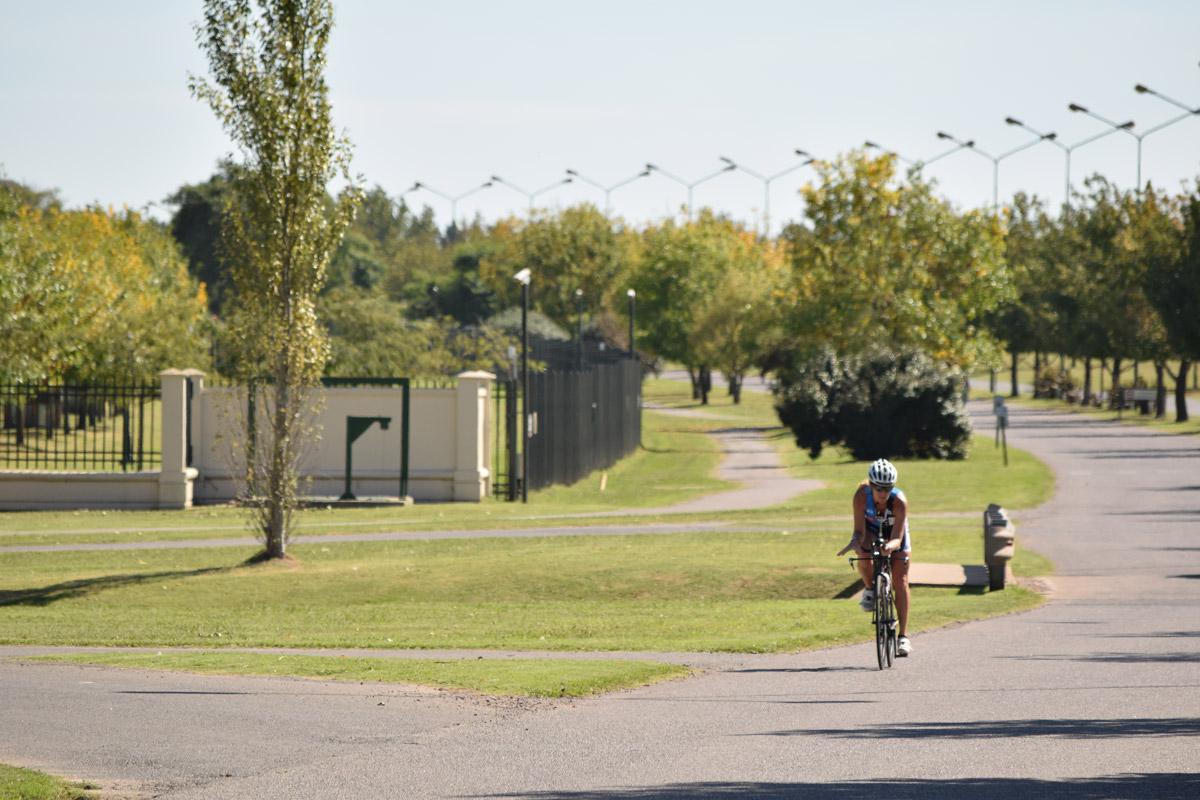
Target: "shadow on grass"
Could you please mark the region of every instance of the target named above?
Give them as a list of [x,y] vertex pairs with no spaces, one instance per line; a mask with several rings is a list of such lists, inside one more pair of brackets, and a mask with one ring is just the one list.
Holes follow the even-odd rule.
[[1014,797],[1044,798],[1051,797],[1061,800],[1107,800],[1111,798],[1174,800],[1196,797],[1200,790],[1200,774],[1174,773],[1124,773],[1100,777],[1068,780],[1047,780],[1031,778],[980,778],[878,779],[821,783],[735,782],[677,783],[646,787],[630,787],[590,790],[530,791],[470,796],[478,798],[532,798],[539,800],[724,800],[731,798],[755,798],[759,800],[856,800],[865,797],[906,798],[931,798],[935,800],[958,800],[969,797],[975,800],[1009,800]]
[[0,590],[0,606],[27,606],[42,607],[56,602],[94,595],[106,590],[138,585],[150,582],[199,576],[227,572],[240,566],[248,566],[259,562],[260,556],[256,556],[239,565],[195,569],[109,575],[63,582],[35,588]]

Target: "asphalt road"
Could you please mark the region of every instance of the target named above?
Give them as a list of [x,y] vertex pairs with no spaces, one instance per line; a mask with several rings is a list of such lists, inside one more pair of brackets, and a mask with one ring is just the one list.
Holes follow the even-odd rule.
[[[1036,611],[914,636],[915,653],[888,672],[875,671],[871,646],[854,646],[794,655],[748,656],[688,680],[577,702],[486,701],[444,693],[285,680],[198,677],[59,666],[0,665],[0,761],[42,766],[62,774],[131,780],[154,796],[169,798],[294,798],[533,797],[541,798],[912,797],[1194,798],[1200,794],[1200,493],[1200,441],[1074,416],[1012,408],[1010,441],[1047,459],[1058,475],[1057,495],[1044,507],[1017,517],[1019,545],[1033,546],[1058,562],[1053,601]],[[918,547],[920,498],[913,498]]]

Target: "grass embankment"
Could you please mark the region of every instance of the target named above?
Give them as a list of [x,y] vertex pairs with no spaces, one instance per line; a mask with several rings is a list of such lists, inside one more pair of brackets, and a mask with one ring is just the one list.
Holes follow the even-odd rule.
[[74,663],[125,668],[176,671],[206,674],[292,677],[365,683],[416,684],[452,689],[467,689],[487,695],[545,697],[583,697],[683,676],[690,672],[683,666],[632,660],[464,659],[427,660],[417,659],[322,656],[211,651],[197,652],[118,652],[44,656],[29,660],[56,663]]
[[[11,644],[223,647],[456,648],[575,651],[788,651],[866,639],[869,632],[856,603],[843,599],[855,580],[846,560],[833,557],[849,536],[849,499],[865,468],[834,449],[811,461],[778,428],[772,433],[794,475],[823,481],[826,486],[775,508],[672,518],[728,522],[728,531],[684,534],[458,539],[293,545],[291,562],[246,565],[255,547],[40,553],[0,553],[0,642]],[[604,494],[595,475],[579,484],[535,494],[528,506],[495,504],[308,512],[306,525],[323,513],[328,530],[377,525],[396,530],[395,519],[416,517],[408,529],[459,528],[490,513],[489,525],[527,526],[528,518],[611,508],[635,496],[641,507],[663,505],[725,486],[709,476],[718,456],[707,429],[776,426],[768,396],[746,394],[740,407],[718,394],[704,411],[718,420],[646,414],[646,449],[611,469]],[[966,461],[946,463],[899,462],[902,480],[913,505],[916,558],[924,562],[977,563],[980,559],[979,514],[988,501],[1013,509],[1038,504],[1052,493],[1053,481],[1045,466],[1014,448],[1007,470],[988,439],[980,438]],[[1040,598],[1014,587],[996,594],[921,587],[915,591],[913,630],[1032,607]],[[10,515],[4,525],[39,526],[51,540],[94,541],[91,534],[67,534],[55,525],[80,525],[75,515]],[[422,676],[418,682],[486,690],[499,679],[486,658],[482,675],[445,678],[465,666],[424,662],[444,679]],[[547,660],[522,693],[558,694],[569,679],[567,661]],[[187,536],[208,539],[207,518],[178,513],[143,516],[155,527],[187,527]],[[666,406],[691,407],[686,385],[649,381],[647,399]],[[192,656],[221,670],[253,671],[250,657]],[[1017,572],[1036,575],[1049,569],[1045,562],[1018,546]],[[624,686],[649,680],[643,664],[628,667]],[[339,659],[328,659],[315,669],[337,672]],[[140,533],[150,539],[179,531]],[[273,670],[300,664],[284,659]]]
[[68,782],[42,772],[0,764],[0,798],[7,800],[85,800],[98,797],[88,785]]

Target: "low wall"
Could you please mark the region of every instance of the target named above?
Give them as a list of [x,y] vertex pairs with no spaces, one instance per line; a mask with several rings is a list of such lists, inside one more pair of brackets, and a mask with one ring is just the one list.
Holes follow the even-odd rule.
[[[197,502],[226,502],[237,496],[236,476],[244,467],[244,436],[241,432],[246,412],[245,389],[204,386],[203,373],[192,370],[169,370],[162,373],[162,469],[156,472],[118,473],[30,471],[0,472],[0,510],[91,508],[186,508]],[[491,493],[490,402],[493,375],[484,372],[461,373],[454,389],[411,389],[408,496],[419,501],[481,501]],[[374,424],[353,443],[353,493],[360,498],[400,496],[403,389],[374,386],[320,389],[319,411],[312,420],[312,450],[302,458],[301,473],[308,481],[308,496],[317,499],[340,497],[345,488],[347,416],[391,417],[387,431]],[[190,441],[187,428],[188,383],[192,383]],[[266,408],[257,409],[259,431],[267,429]]]
[[[492,376],[488,373],[462,373],[455,388],[410,390],[410,416],[408,496],[418,501],[482,501],[491,491],[488,421]],[[403,391],[400,387],[323,388],[314,398],[317,410],[309,423],[320,435],[313,437],[314,447],[301,460],[301,474],[308,480],[307,495],[316,498],[338,498],[345,489],[347,416],[391,418],[387,431],[373,424],[353,443],[351,492],[358,497],[399,497],[401,470]],[[244,419],[247,412],[244,388],[203,388],[201,384],[193,399],[193,464],[200,472],[194,490],[197,502],[226,502],[237,495],[235,476],[244,469]],[[256,411],[258,430],[265,430],[269,420],[261,398]]]

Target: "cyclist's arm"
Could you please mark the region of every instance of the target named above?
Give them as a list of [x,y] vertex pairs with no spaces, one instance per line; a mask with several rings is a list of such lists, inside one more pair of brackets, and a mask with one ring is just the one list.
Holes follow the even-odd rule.
[[893,502],[893,525],[891,533],[893,538],[888,541],[885,546],[885,552],[893,552],[898,550],[902,547],[907,517],[907,506],[906,501],[900,496],[896,496]]
[[866,551],[868,545],[865,541],[865,523],[866,501],[865,493],[860,489],[855,491],[852,507],[853,532],[850,542],[839,554],[840,555],[852,549],[862,552]]

